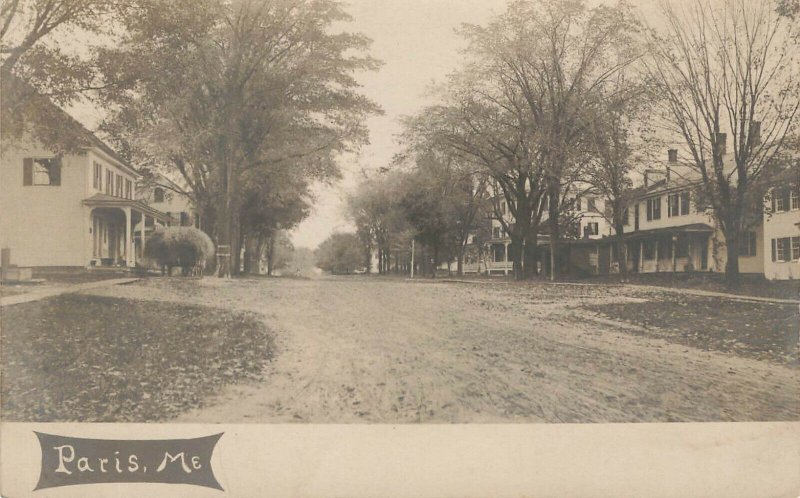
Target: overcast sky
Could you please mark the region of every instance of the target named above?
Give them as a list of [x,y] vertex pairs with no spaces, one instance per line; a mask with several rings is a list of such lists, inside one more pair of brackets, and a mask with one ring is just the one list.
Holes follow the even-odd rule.
[[344,198],[357,182],[362,169],[373,169],[386,165],[398,150],[394,136],[400,131],[399,117],[414,113],[426,104],[425,91],[432,83],[441,81],[446,74],[457,67],[459,60],[459,50],[464,44],[454,30],[463,23],[483,24],[494,14],[500,13],[505,9],[506,0],[350,0],[348,11],[355,19],[349,26],[352,31],[360,32],[373,39],[372,56],[383,61],[384,65],[378,72],[360,75],[364,93],[385,110],[385,115],[370,119],[368,123],[371,144],[364,148],[359,157],[347,157],[342,160],[343,180],[333,187],[318,189],[318,201],[311,216],[294,231],[292,238],[295,245],[313,248],[335,230],[344,231],[353,229],[346,216],[344,208]]

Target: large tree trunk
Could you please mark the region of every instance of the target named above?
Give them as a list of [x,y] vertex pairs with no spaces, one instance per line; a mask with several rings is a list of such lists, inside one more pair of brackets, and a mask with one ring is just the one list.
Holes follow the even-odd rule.
[[513,265],[512,270],[515,280],[524,280],[523,259],[524,257],[523,250],[522,251],[524,238],[520,235],[511,237],[511,248],[513,245],[514,251],[512,258]]
[[431,266],[431,277],[435,279],[436,277],[436,272],[439,260],[439,248],[437,244],[433,249],[433,258]]
[[272,277],[274,268],[275,248],[275,235],[270,236],[267,242],[267,275]]
[[558,180],[551,180],[551,185],[548,190],[548,226],[550,241],[550,280],[555,281],[558,277],[559,272],[557,259],[559,238],[559,220],[560,208],[559,210],[560,185]]
[[740,233],[738,223],[729,223],[724,230],[724,234],[726,241],[726,252],[727,258],[725,272],[725,276],[726,286],[730,288],[737,288],[739,284],[740,279],[738,255],[739,249],[739,241]]
[[624,224],[619,220],[615,225],[616,236],[615,237],[616,255],[616,259],[618,263],[619,273],[623,277],[627,275],[627,269],[625,252],[628,251],[624,241]]
[[538,229],[531,228],[533,233],[526,237],[524,249],[524,257],[523,264],[524,276],[526,279],[538,275]]
[[457,262],[457,276],[461,277],[463,274],[464,259],[465,245],[463,242],[459,247],[458,251]]

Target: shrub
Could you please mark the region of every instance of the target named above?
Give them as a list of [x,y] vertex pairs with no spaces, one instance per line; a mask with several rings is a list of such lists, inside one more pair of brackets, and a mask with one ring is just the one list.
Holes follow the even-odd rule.
[[200,230],[192,227],[168,227],[157,229],[146,243],[145,250],[145,257],[156,261],[163,271],[171,272],[172,267],[181,267],[183,275],[201,275],[204,268],[213,264],[214,252],[214,245],[209,236]]

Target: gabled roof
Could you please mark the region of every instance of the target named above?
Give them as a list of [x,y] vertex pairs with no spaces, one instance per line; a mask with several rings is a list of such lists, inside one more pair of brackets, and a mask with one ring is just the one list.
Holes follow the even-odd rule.
[[0,112],[7,113],[21,112],[17,109],[10,109],[13,100],[18,105],[20,101],[27,101],[43,109],[48,120],[53,120],[52,126],[62,132],[67,129],[72,135],[70,139],[75,140],[75,144],[65,144],[67,148],[96,149],[101,151],[129,172],[139,177],[139,172],[108,145],[68,113],[19,77],[11,75],[4,76],[3,87],[8,93],[0,102]]

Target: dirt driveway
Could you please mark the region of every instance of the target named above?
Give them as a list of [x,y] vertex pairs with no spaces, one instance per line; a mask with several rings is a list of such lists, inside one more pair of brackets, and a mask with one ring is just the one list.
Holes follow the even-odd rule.
[[263,383],[227,387],[204,408],[180,416],[182,422],[446,423],[505,422],[624,422],[797,420],[800,416],[800,370],[773,363],[700,350],[631,332],[633,326],[597,317],[580,307],[585,304],[641,302],[659,297],[629,288],[540,285],[518,286],[500,281],[481,284],[411,282],[363,277],[309,280],[271,279],[215,280],[153,279],[133,285],[88,291],[95,294],[187,302],[260,312],[277,337],[277,355],[268,367]]

